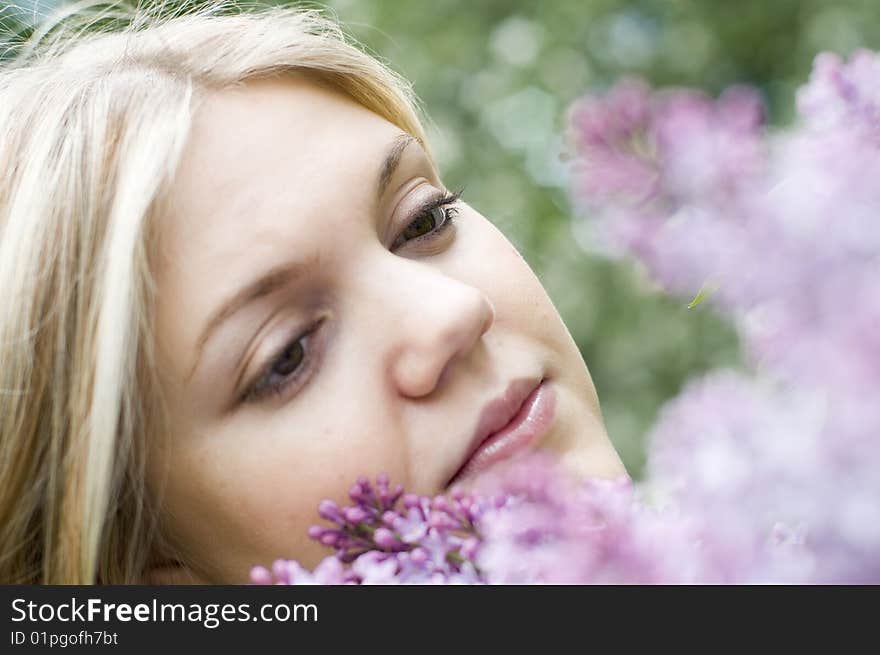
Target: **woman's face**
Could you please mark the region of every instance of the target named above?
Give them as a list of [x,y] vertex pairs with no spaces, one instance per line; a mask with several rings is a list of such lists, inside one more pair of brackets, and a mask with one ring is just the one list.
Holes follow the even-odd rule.
[[163,488],[163,522],[172,543],[198,563],[198,569],[181,569],[172,564],[152,570],[152,582],[245,583],[251,566],[287,556],[311,566],[328,552],[305,536],[321,498],[342,501],[355,478],[386,473],[413,493],[439,494],[453,482],[469,483],[481,471],[533,448],[554,452],[580,473],[609,476],[625,472],[603,428],[596,393],[580,353],[540,283],[514,248],[485,217],[450,196],[420,144],[392,124],[342,95],[300,78],[259,81],[212,95],[198,110],[189,144],[171,190],[169,210],[159,224],[157,332],[161,375],[170,404],[170,436],[153,444],[147,478],[154,493]]

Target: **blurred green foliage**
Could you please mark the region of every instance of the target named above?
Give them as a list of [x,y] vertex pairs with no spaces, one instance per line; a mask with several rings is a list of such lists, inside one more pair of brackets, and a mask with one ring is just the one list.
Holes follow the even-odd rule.
[[[814,54],[825,49],[845,55],[858,47],[880,48],[880,3],[876,0],[557,0],[538,2],[523,0],[434,0],[427,2],[372,0],[328,0],[325,6],[345,24],[349,32],[413,83],[432,121],[429,132],[447,185],[465,188],[465,199],[509,236],[541,278],[583,352],[599,392],[608,429],[631,474],[640,476],[644,463],[644,437],[662,403],[675,394],[688,377],[716,366],[737,365],[739,354],[734,332],[704,302],[688,310],[689,298],[672,299],[657,291],[634,263],[609,260],[595,253],[574,228],[562,161],[566,107],[581,94],[606,88],[622,75],[640,75],[655,85],[695,86],[714,94],[730,84],[755,84],[766,97],[771,123],[782,124],[792,119],[794,89],[806,80]],[[26,21],[30,12],[17,13],[6,9],[0,15]]]

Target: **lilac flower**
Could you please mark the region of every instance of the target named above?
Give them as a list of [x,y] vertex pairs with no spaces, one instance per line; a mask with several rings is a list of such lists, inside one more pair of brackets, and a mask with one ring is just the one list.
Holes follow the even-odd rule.
[[649,88],[638,80],[625,80],[612,89],[605,98],[585,97],[573,106],[570,112],[573,136],[581,153],[589,151],[590,157],[581,156],[576,163],[581,169],[582,198],[591,202],[623,201],[637,204],[655,195],[658,187],[659,167],[653,143],[647,139],[646,129],[650,122]]
[[332,524],[311,526],[309,537],[336,551],[334,555],[326,557],[312,573],[307,572],[295,561],[278,559],[270,569],[259,566],[253,568],[250,577],[253,584],[390,584],[482,583],[483,579],[475,564],[481,542],[476,527],[485,504],[460,491],[454,492],[450,498],[439,496],[433,498],[405,495],[399,485],[392,487],[386,475],[379,475],[374,486],[365,478],[360,478],[348,493],[353,505],[341,507],[329,499],[319,504],[319,516]]
[[[847,63],[830,54],[817,57],[810,83],[798,92],[799,121],[791,128],[763,138],[743,111],[726,113],[724,95],[710,108],[694,109],[691,93],[678,91],[653,95],[642,132],[655,135],[651,148],[660,172],[658,190],[650,202],[624,203],[601,193],[590,195],[593,182],[576,179],[574,196],[595,223],[624,251],[638,257],[667,289],[691,298],[708,279],[719,288],[709,301],[734,321],[749,359],[750,374],[719,372],[691,383],[663,412],[650,438],[648,487],[666,496],[705,533],[701,538],[709,566],[704,575],[725,581],[877,581],[880,574],[880,464],[880,295],[880,184],[880,55],[860,50]],[[675,163],[680,158],[701,158],[705,170],[727,172],[693,176],[690,187],[672,183],[676,170],[698,170]],[[749,144],[743,151],[712,150],[711,132],[718,132],[717,144],[739,132]],[[615,98],[588,100],[594,111],[615,106]],[[595,148],[579,143],[579,156],[592,161]],[[730,178],[726,189],[717,182]]]
[[868,50],[859,50],[854,53],[848,62],[843,62],[839,56],[831,53],[821,53],[816,57],[808,85],[799,90],[797,97],[797,108],[809,128],[817,132],[832,130],[856,131],[874,139],[875,146],[880,136],[880,90],[876,81],[880,78],[880,57]]
[[487,488],[502,492],[505,501],[481,516],[480,529],[484,537],[477,562],[489,582],[499,584],[590,584],[670,583],[697,581],[701,574],[699,535],[686,520],[671,513],[650,508],[638,498],[634,486],[628,478],[576,480],[552,460],[533,457],[523,460],[486,484]]
[[766,166],[762,102],[756,93],[740,86],[728,90],[716,102],[696,90],[674,90],[654,93],[641,81],[623,80],[604,97],[585,96],[571,109],[570,140],[574,149],[574,198],[591,220],[593,238],[613,251],[621,249],[640,258],[669,289],[694,295],[706,281],[720,276],[726,266],[738,262],[746,246],[744,219],[749,214],[748,193]]

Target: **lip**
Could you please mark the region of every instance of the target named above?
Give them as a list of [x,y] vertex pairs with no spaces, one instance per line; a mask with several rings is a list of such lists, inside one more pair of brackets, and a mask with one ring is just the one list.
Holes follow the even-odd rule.
[[526,449],[542,437],[549,429],[555,417],[556,393],[549,380],[530,378],[513,380],[502,395],[487,403],[483,409],[461,465],[447,483],[448,487],[483,472],[498,462],[509,458]]

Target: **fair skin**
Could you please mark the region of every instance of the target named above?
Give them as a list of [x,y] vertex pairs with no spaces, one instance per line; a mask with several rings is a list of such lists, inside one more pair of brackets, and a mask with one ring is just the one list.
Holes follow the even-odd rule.
[[[538,280],[516,250],[489,221],[460,200],[424,213],[424,203],[438,199],[446,190],[420,144],[392,124],[340,94],[293,76],[255,82],[212,94],[198,109],[189,143],[169,195],[169,209],[159,225],[156,325],[161,372],[169,400],[170,435],[154,444],[149,460],[148,485],[162,491],[163,530],[195,566],[166,562],[148,572],[150,583],[244,583],[252,566],[286,556],[311,566],[328,552],[305,536],[321,498],[343,501],[354,479],[384,472],[413,493],[441,494],[462,463],[482,408],[516,379],[537,376],[553,386],[556,401],[552,426],[533,447],[558,454],[564,463],[584,475],[616,476],[625,472],[603,426],[595,389],[579,351]],[[282,271],[271,285],[204,332],[224,302],[269,271]],[[387,156],[394,152],[400,157],[392,173]]]

